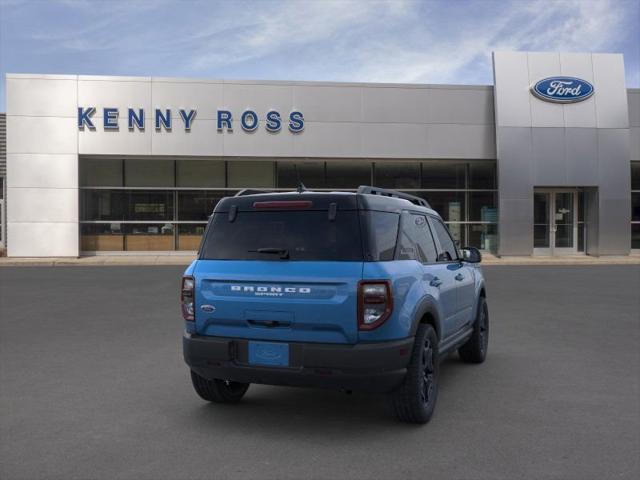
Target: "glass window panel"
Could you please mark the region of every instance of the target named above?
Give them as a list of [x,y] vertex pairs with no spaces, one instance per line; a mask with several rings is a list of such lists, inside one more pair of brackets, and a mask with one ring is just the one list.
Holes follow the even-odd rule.
[[361,185],[369,185],[371,181],[371,163],[367,161],[343,162],[330,162],[326,162],[326,180],[327,188],[354,189]]
[[170,223],[158,223],[156,224],[123,224],[125,250],[130,251],[163,251],[174,250],[174,231],[175,225]]
[[586,196],[585,192],[581,191],[580,190],[577,194],[578,198],[578,221],[581,222],[585,221],[585,196]]
[[476,221],[497,222],[497,210],[496,206],[497,202],[497,192],[469,192],[469,221]]
[[473,189],[497,189],[496,172],[496,166],[495,162],[469,162],[469,183],[468,188]]
[[555,248],[573,248],[574,231],[573,224],[557,224],[555,234]]
[[127,159],[125,162],[125,186],[132,187],[172,187],[175,185],[174,178],[174,160],[146,160],[134,159],[136,160]]
[[549,224],[549,193],[534,193],[534,224]]
[[638,224],[632,224],[631,244],[633,249],[640,249],[640,224],[636,223]]
[[399,254],[399,259],[415,259],[423,263],[435,262],[437,257],[436,248],[426,217],[423,215],[410,214],[403,217],[401,232],[401,246]]
[[307,188],[327,188],[325,176],[324,162],[277,162],[277,184],[278,188],[295,188],[298,184],[298,176]]
[[478,248],[482,250],[493,251],[497,251],[497,225],[493,224],[468,224],[468,238],[467,245]]
[[122,159],[96,159],[86,158],[80,160],[80,186],[106,186],[117,187],[123,185],[123,163]]
[[168,220],[173,220],[173,191],[127,191],[127,196],[128,206],[126,220],[142,220],[147,221]]
[[439,256],[438,256],[441,261],[447,261],[456,260],[458,257],[455,241],[461,244],[464,242],[464,225],[458,224],[448,224],[446,229],[444,224],[439,220],[433,217],[430,217],[430,222],[433,234],[438,240],[440,244]]
[[550,243],[549,242],[549,224],[540,224],[538,225],[534,225],[534,248],[549,248]]
[[126,192],[122,190],[81,190],[80,215],[81,220],[97,221],[98,220],[126,220],[128,207],[127,208],[128,201]]
[[[333,221],[329,220],[326,211],[243,211],[238,214],[234,221],[230,222],[227,213],[215,214],[205,240],[202,255],[202,259],[239,260],[271,260],[281,262],[281,255],[285,253],[289,260],[362,261],[363,257],[358,214],[354,211],[341,211]],[[259,251],[264,248],[274,248],[282,250],[281,254]]]
[[207,221],[209,217],[213,212],[215,206],[224,196],[233,196],[236,192],[224,191],[178,191],[178,215],[177,219],[180,221]]
[[81,224],[80,233],[81,231],[80,242],[82,251],[120,251],[124,250],[124,236],[122,230],[122,225],[119,223],[110,223],[106,224]]
[[236,188],[274,188],[274,181],[273,162],[269,161],[230,161],[228,164],[228,186]]
[[632,198],[632,221],[640,221],[640,192],[634,192],[631,194]]
[[417,162],[375,162],[375,172],[374,185],[381,188],[404,189],[411,189],[420,188],[420,164]]
[[194,251],[198,250],[207,224],[178,224],[177,250]]
[[81,197],[81,219],[85,221],[130,220],[173,220],[173,191],[115,190],[82,190]]
[[446,162],[422,162],[422,188],[431,189],[465,189],[466,164],[462,163]]
[[465,192],[410,192],[414,195],[416,195],[426,199],[433,209],[436,210],[445,221],[464,221],[465,203]]
[[465,224],[455,223],[446,223],[447,227],[457,247],[461,247],[466,245],[466,228]]
[[382,261],[393,260],[395,251],[399,220],[400,216],[395,213],[375,211],[364,211],[363,215],[369,228],[369,236],[368,240],[369,248],[369,253],[372,261]]
[[634,190],[640,190],[640,162],[631,162],[631,189]]
[[176,182],[178,187],[196,188],[201,187],[213,188],[218,187],[225,188],[225,164],[223,161],[209,160],[177,160],[176,165],[177,177]]

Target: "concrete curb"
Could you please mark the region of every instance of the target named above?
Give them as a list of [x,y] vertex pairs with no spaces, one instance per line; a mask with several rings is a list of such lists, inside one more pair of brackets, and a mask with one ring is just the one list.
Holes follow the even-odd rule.
[[[186,255],[147,255],[125,256],[113,255],[115,256],[97,256],[73,258],[67,257],[45,258],[13,258],[0,257],[0,267],[33,266],[188,266],[196,256]],[[482,264],[486,266],[501,265],[509,266],[516,265],[528,266],[541,265],[569,266],[588,265],[640,265],[640,255],[595,257],[587,256],[545,257],[505,257],[499,258],[485,253]]]
[[185,255],[176,256],[168,255],[159,256],[153,255],[148,256],[97,256],[73,258],[69,257],[43,258],[0,258],[0,267],[30,266],[164,266],[188,266],[195,258],[195,256]]

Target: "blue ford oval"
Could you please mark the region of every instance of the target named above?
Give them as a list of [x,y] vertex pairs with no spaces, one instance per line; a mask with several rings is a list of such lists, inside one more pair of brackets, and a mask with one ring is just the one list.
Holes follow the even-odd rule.
[[592,84],[584,80],[573,77],[551,77],[540,80],[530,89],[534,95],[543,100],[560,103],[570,103],[582,101],[592,96],[594,92],[594,88]]

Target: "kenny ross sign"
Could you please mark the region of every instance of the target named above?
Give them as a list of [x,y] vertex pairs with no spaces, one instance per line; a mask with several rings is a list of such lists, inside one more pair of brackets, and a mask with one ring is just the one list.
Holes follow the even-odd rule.
[[[145,127],[145,111],[141,108],[127,108],[126,113],[121,111],[117,108],[103,108],[101,113],[102,125],[105,130],[118,130],[120,115],[126,115],[128,128],[131,132],[136,129],[143,131]],[[217,128],[218,132],[233,131],[234,123],[239,123],[242,129],[247,132],[252,132],[258,129],[260,125],[259,115],[254,110],[245,110],[238,118],[234,117],[231,111],[225,110],[217,110]],[[153,116],[155,130],[171,132],[176,120],[185,131],[190,131],[197,114],[195,109],[187,110],[179,109],[179,120],[172,118],[172,110],[155,108]],[[293,133],[300,133],[304,128],[304,118],[302,113],[294,110],[289,113],[288,118],[284,119],[278,111],[271,110],[265,115],[264,127],[268,132],[277,133],[282,129],[283,123],[287,123],[289,131]],[[80,130],[88,129],[95,130],[96,107],[78,107],[77,125]]]

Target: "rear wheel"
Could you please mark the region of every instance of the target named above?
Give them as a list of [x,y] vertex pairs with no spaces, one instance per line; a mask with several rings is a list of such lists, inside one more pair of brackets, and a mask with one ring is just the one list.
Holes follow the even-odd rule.
[[197,394],[205,400],[218,403],[236,403],[240,401],[248,389],[250,384],[246,383],[234,382],[217,379],[210,380],[203,377],[191,370],[191,378],[193,386]]
[[484,297],[480,297],[476,318],[471,337],[458,350],[459,355],[464,362],[471,363],[481,363],[485,360],[488,348],[489,328],[489,319],[487,303]]
[[429,421],[434,411],[438,392],[438,373],[439,369],[438,358],[438,339],[435,331],[431,325],[421,324],[418,329],[409,366],[407,370],[407,374],[401,386],[393,393],[391,398],[394,415],[401,421],[411,423],[425,423]]

